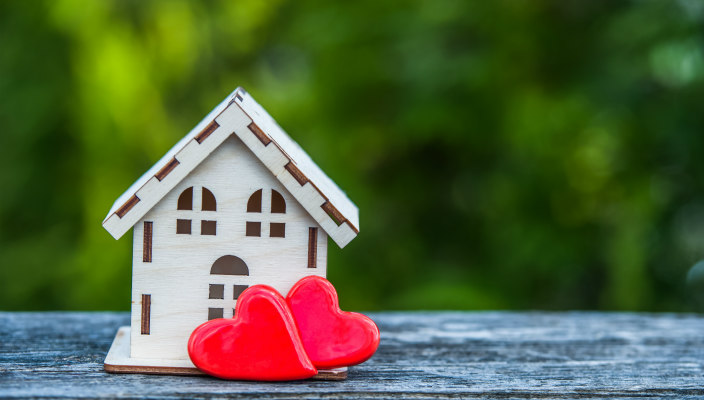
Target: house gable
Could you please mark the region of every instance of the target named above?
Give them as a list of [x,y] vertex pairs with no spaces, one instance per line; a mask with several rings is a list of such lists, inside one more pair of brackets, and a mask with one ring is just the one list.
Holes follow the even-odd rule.
[[187,135],[115,202],[103,223],[104,228],[117,240],[135,224],[227,138],[234,133],[240,139],[339,246],[343,247],[357,236],[359,229],[358,209],[336,185],[313,162],[310,158],[243,89],[238,88],[212,111]]

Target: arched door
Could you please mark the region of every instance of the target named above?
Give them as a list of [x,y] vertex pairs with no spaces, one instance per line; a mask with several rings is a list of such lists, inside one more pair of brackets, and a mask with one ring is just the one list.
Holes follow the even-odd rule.
[[234,305],[240,294],[248,287],[241,278],[237,278],[237,276],[249,276],[249,271],[245,262],[238,257],[231,255],[226,255],[219,258],[213,263],[210,273],[212,283],[209,284],[209,297],[208,320],[225,317],[225,310],[230,318],[234,313]]

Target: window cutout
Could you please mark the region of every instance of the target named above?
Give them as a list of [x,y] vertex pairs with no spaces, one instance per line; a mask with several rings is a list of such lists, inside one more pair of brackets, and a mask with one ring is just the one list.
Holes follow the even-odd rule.
[[262,206],[262,189],[259,189],[251,195],[248,201],[247,206],[247,212],[261,212]]
[[144,221],[143,238],[143,262],[152,262],[152,244],[153,222],[151,221]]
[[270,226],[270,237],[281,237],[281,238],[285,237],[285,223],[271,223]]
[[209,308],[208,311],[208,320],[216,319],[219,318],[223,318],[223,308]]
[[271,202],[271,213],[286,213],[286,204],[283,196],[278,192],[272,189]]
[[261,223],[259,222],[246,222],[246,236],[250,236],[259,237],[261,236]]
[[216,201],[215,197],[211,191],[204,187],[202,189],[202,210],[205,211],[216,211]]
[[249,275],[248,267],[243,260],[238,257],[230,255],[226,255],[219,258],[214,262],[211,268],[211,274],[220,275]]
[[151,294],[143,294],[142,297],[141,323],[141,335],[150,335],[150,320],[151,298]]
[[201,220],[201,235],[216,235],[216,221]]
[[308,268],[317,268],[317,228],[313,227],[309,228],[308,252]]
[[224,299],[224,285],[222,284],[210,284],[209,287],[209,299]]
[[245,290],[250,286],[246,285],[233,285],[233,300],[237,300],[238,298],[242,293]]
[[189,219],[177,219],[177,234],[191,234],[191,220]]
[[193,187],[189,187],[182,192],[178,199],[177,210],[192,210],[193,206]]

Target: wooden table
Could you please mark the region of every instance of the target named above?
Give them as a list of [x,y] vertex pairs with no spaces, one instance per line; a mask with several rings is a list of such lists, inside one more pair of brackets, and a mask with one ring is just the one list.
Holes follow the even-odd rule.
[[280,398],[300,397],[389,398],[498,397],[502,398],[677,397],[704,397],[704,316],[676,314],[500,312],[452,312],[380,313],[370,314],[380,327],[383,336],[377,354],[367,363],[351,368],[347,381],[305,381],[281,383],[232,382],[206,377],[191,377],[109,374],[103,371],[102,362],[118,327],[130,323],[127,313],[54,313],[0,313],[0,398],[41,397],[45,398],[140,397],[164,398],[251,397]]

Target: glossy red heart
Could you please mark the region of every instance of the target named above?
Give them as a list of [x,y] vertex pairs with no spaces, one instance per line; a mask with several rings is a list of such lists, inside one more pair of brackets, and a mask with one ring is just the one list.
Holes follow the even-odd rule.
[[298,326],[302,341],[309,358],[317,368],[334,368],[354,365],[364,362],[372,356],[378,347],[380,336],[379,329],[371,319],[362,314],[342,311],[339,307],[338,297],[334,286],[326,279],[316,276],[308,276],[297,282],[289,292],[286,299]]
[[318,372],[307,355],[303,346],[294,320],[284,298],[273,288],[263,285],[255,285],[245,290],[240,296],[236,304],[235,317],[231,319],[214,319],[202,324],[193,331],[188,342],[188,350],[190,358],[197,368],[210,375],[225,379],[272,381],[303,379],[313,377]]

